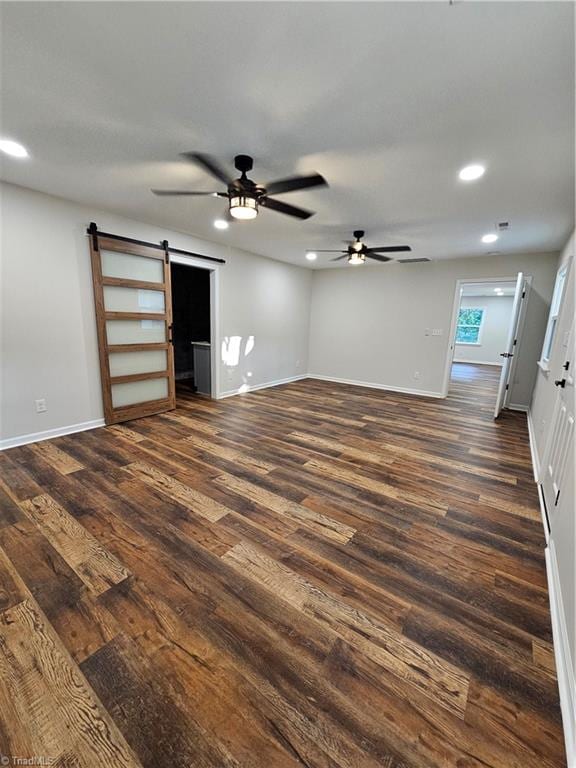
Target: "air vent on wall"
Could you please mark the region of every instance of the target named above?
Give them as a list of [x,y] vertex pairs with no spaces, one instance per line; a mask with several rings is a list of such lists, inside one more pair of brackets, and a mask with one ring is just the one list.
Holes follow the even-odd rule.
[[417,263],[428,262],[431,260],[428,258],[423,257],[421,258],[415,258],[397,259],[398,263]]

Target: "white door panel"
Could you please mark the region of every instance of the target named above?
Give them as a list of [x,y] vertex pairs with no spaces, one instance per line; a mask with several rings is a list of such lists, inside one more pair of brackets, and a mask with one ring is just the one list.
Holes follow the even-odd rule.
[[498,417],[504,405],[506,394],[510,379],[512,358],[515,352],[522,306],[523,301],[525,297],[525,281],[523,273],[519,272],[517,277],[517,281],[509,327],[506,349],[501,355],[504,359],[501,372],[495,409],[494,418]]
[[550,526],[557,511],[560,499],[566,488],[570,479],[570,473],[574,473],[574,437],[576,416],[575,407],[574,369],[576,362],[574,353],[575,335],[573,326],[569,334],[565,348],[565,357],[560,374],[561,378],[555,380],[558,392],[552,419],[550,435],[545,453],[544,466],[544,475],[542,479],[542,489]]

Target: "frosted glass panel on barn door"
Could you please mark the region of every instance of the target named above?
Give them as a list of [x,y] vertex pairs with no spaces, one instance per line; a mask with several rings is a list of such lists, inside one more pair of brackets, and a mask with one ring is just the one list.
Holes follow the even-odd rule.
[[90,236],[90,243],[99,345],[103,403],[106,423],[111,424],[175,408],[174,360],[171,339],[171,299],[170,270],[163,250],[94,232]]

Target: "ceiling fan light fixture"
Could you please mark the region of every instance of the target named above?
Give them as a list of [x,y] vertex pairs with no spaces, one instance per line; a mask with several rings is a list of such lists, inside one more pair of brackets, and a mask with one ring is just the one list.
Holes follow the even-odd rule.
[[256,218],[258,214],[258,203],[256,198],[245,194],[238,194],[230,197],[229,211],[231,216],[239,220],[251,220]]
[[365,263],[365,256],[362,254],[358,253],[354,253],[349,256],[348,260],[348,264],[353,265],[360,265]]

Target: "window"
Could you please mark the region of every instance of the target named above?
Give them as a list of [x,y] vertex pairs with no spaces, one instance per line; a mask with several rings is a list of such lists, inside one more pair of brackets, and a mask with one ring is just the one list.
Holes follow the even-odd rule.
[[459,311],[457,328],[456,333],[456,343],[463,344],[479,344],[482,325],[484,317],[484,309],[478,308],[460,308]]
[[561,304],[567,271],[567,267],[563,267],[557,274],[551,305],[541,358],[541,362],[546,369],[548,368],[548,363],[550,359],[554,340],[558,322],[558,317]]

